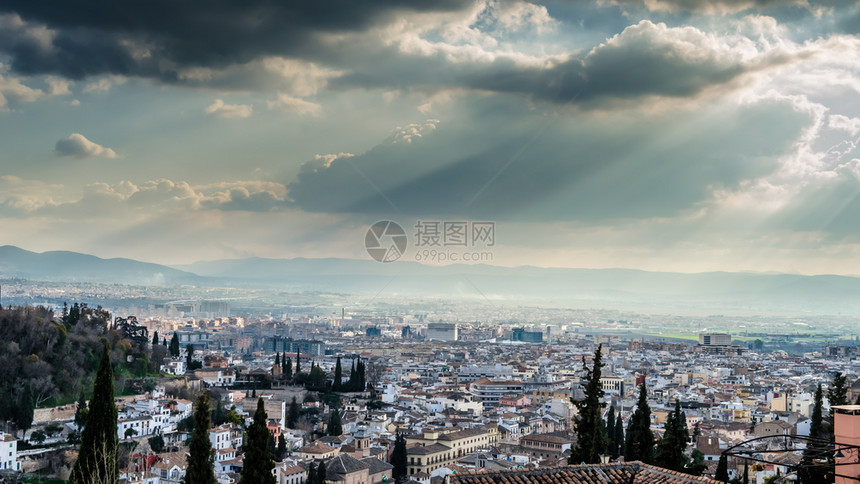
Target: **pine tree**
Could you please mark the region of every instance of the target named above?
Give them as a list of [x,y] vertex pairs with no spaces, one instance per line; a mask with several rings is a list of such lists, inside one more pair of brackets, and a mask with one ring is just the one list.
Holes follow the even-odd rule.
[[208,391],[200,394],[195,403],[194,408],[195,425],[190,438],[189,452],[185,480],[186,484],[216,484],[214,469],[214,461],[209,437],[210,423],[210,394]]
[[258,402],[256,411],[253,418],[253,422],[247,430],[247,442],[244,448],[244,461],[239,484],[275,484],[276,480],[272,472],[275,465],[268,448],[269,432],[267,426],[267,417],[262,397]]
[[603,427],[602,410],[603,405],[602,400],[604,393],[601,385],[602,345],[599,345],[594,354],[592,370],[588,370],[584,357],[581,364],[586,373],[584,379],[585,395],[583,400],[574,402],[579,414],[575,418],[574,423],[577,434],[577,442],[568,460],[569,464],[588,463],[599,463],[601,454],[605,453],[608,446],[608,440]]
[[715,475],[715,480],[720,482],[729,483],[728,472],[727,456],[721,453]]
[[300,408],[295,396],[293,396],[288,410],[287,419],[286,423],[288,428],[294,429],[300,417]]
[[614,405],[611,405],[607,413],[606,422],[604,426],[609,444],[608,451],[612,458],[616,458],[617,443],[615,437],[615,428],[616,414]]
[[834,406],[848,405],[848,395],[847,378],[840,372],[836,372],[832,383],[827,391],[827,399],[831,408],[829,418],[831,438],[833,434],[833,426],[835,415]]
[[628,424],[625,449],[625,461],[633,461],[637,460],[647,463],[651,463],[654,443],[653,433],[650,429],[650,418],[651,412],[647,400],[647,390],[644,381],[640,384],[639,393],[639,397],[636,409]]
[[88,413],[87,405],[85,397],[83,390],[81,390],[77,404],[77,407],[75,412],[74,421],[77,426],[79,431],[85,426]]
[[82,441],[78,457],[72,469],[69,484],[115,484],[118,480],[118,447],[117,424],[117,409],[114,403],[114,393],[113,370],[107,341],[103,341],[104,346],[98,371],[94,382],[93,397],[90,402],[89,413],[82,435]]
[[689,440],[685,414],[680,410],[680,401],[676,400],[674,411],[669,413],[665,426],[665,430],[663,438],[658,442],[654,460],[655,465],[668,469],[676,471],[681,471],[687,466],[687,458],[685,454],[686,447]]
[[180,347],[178,335],[175,331],[169,345],[169,351],[172,357],[180,357]]
[[153,334],[152,345],[153,347],[158,345],[159,343],[158,331],[154,331]]
[[341,417],[338,408],[332,408],[330,416],[327,427],[327,435],[332,436],[338,436],[342,435],[343,431]]
[[613,458],[616,458],[624,454],[625,444],[625,437],[624,433],[623,422],[620,412],[617,415],[614,430],[615,439],[616,447],[613,453]]
[[337,392],[341,391],[342,375],[342,365],[340,356],[338,356],[336,362],[334,374],[334,380],[332,386],[332,391]]
[[392,472],[392,476],[396,484],[405,484],[408,479],[408,464],[406,444],[406,439],[402,434],[398,433],[396,436],[393,450],[390,458],[390,462],[393,467]]

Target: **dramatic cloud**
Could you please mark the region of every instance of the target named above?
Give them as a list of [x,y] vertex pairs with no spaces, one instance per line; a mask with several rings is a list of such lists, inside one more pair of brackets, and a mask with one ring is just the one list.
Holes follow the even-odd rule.
[[724,14],[740,12],[748,10],[764,10],[779,7],[798,7],[809,8],[809,2],[805,0],[713,0],[709,1],[689,0],[605,0],[604,3],[626,6],[646,8],[653,11],[682,12],[693,12],[707,14]]
[[[290,198],[307,211],[378,214],[394,212],[413,215],[520,220],[598,220],[675,216],[712,199],[715,189],[736,189],[743,182],[772,173],[780,167],[779,159],[791,148],[791,141],[811,119],[785,102],[764,100],[737,109],[716,105],[702,111],[674,110],[658,115],[618,115],[595,119],[552,116],[514,109],[503,113],[496,104],[494,111],[501,121],[472,122],[483,116],[490,101],[472,103],[472,116],[450,126],[436,120],[397,129],[388,141],[359,156],[311,162],[288,187]],[[518,119],[516,126],[506,126],[504,119]]]
[[56,141],[54,152],[59,156],[70,156],[80,158],[116,158],[117,154],[113,149],[103,146],[91,141],[79,133],[72,133],[69,137]]
[[253,107],[250,105],[232,104],[226,104],[220,99],[216,99],[214,103],[207,107],[204,111],[206,114],[213,115],[220,118],[233,119],[238,119],[247,118],[252,115]]

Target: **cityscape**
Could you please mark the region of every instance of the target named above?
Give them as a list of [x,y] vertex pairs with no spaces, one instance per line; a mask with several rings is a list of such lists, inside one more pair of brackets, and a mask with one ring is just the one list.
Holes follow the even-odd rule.
[[176,1],[1,0],[0,19],[0,484],[860,484],[860,0],[530,0]]

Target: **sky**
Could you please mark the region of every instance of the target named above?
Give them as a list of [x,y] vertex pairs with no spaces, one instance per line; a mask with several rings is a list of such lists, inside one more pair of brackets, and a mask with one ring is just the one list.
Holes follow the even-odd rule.
[[[73,0],[3,0],[0,9],[0,242],[36,251],[67,250],[171,264],[240,257],[340,257],[369,259],[365,246],[367,227],[380,220],[397,221],[414,241],[422,222],[493,221],[496,233],[490,263],[507,266],[620,267],[679,272],[730,271],[860,274],[860,2],[796,0],[614,0],[582,1],[368,0],[297,2],[202,0],[93,1]],[[416,241],[403,258],[421,253]]]

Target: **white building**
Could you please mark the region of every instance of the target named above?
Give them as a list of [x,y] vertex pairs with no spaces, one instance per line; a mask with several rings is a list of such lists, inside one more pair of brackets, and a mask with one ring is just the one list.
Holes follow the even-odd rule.
[[0,432],[0,470],[11,470],[20,471],[20,464],[17,460],[17,439],[12,435]]

